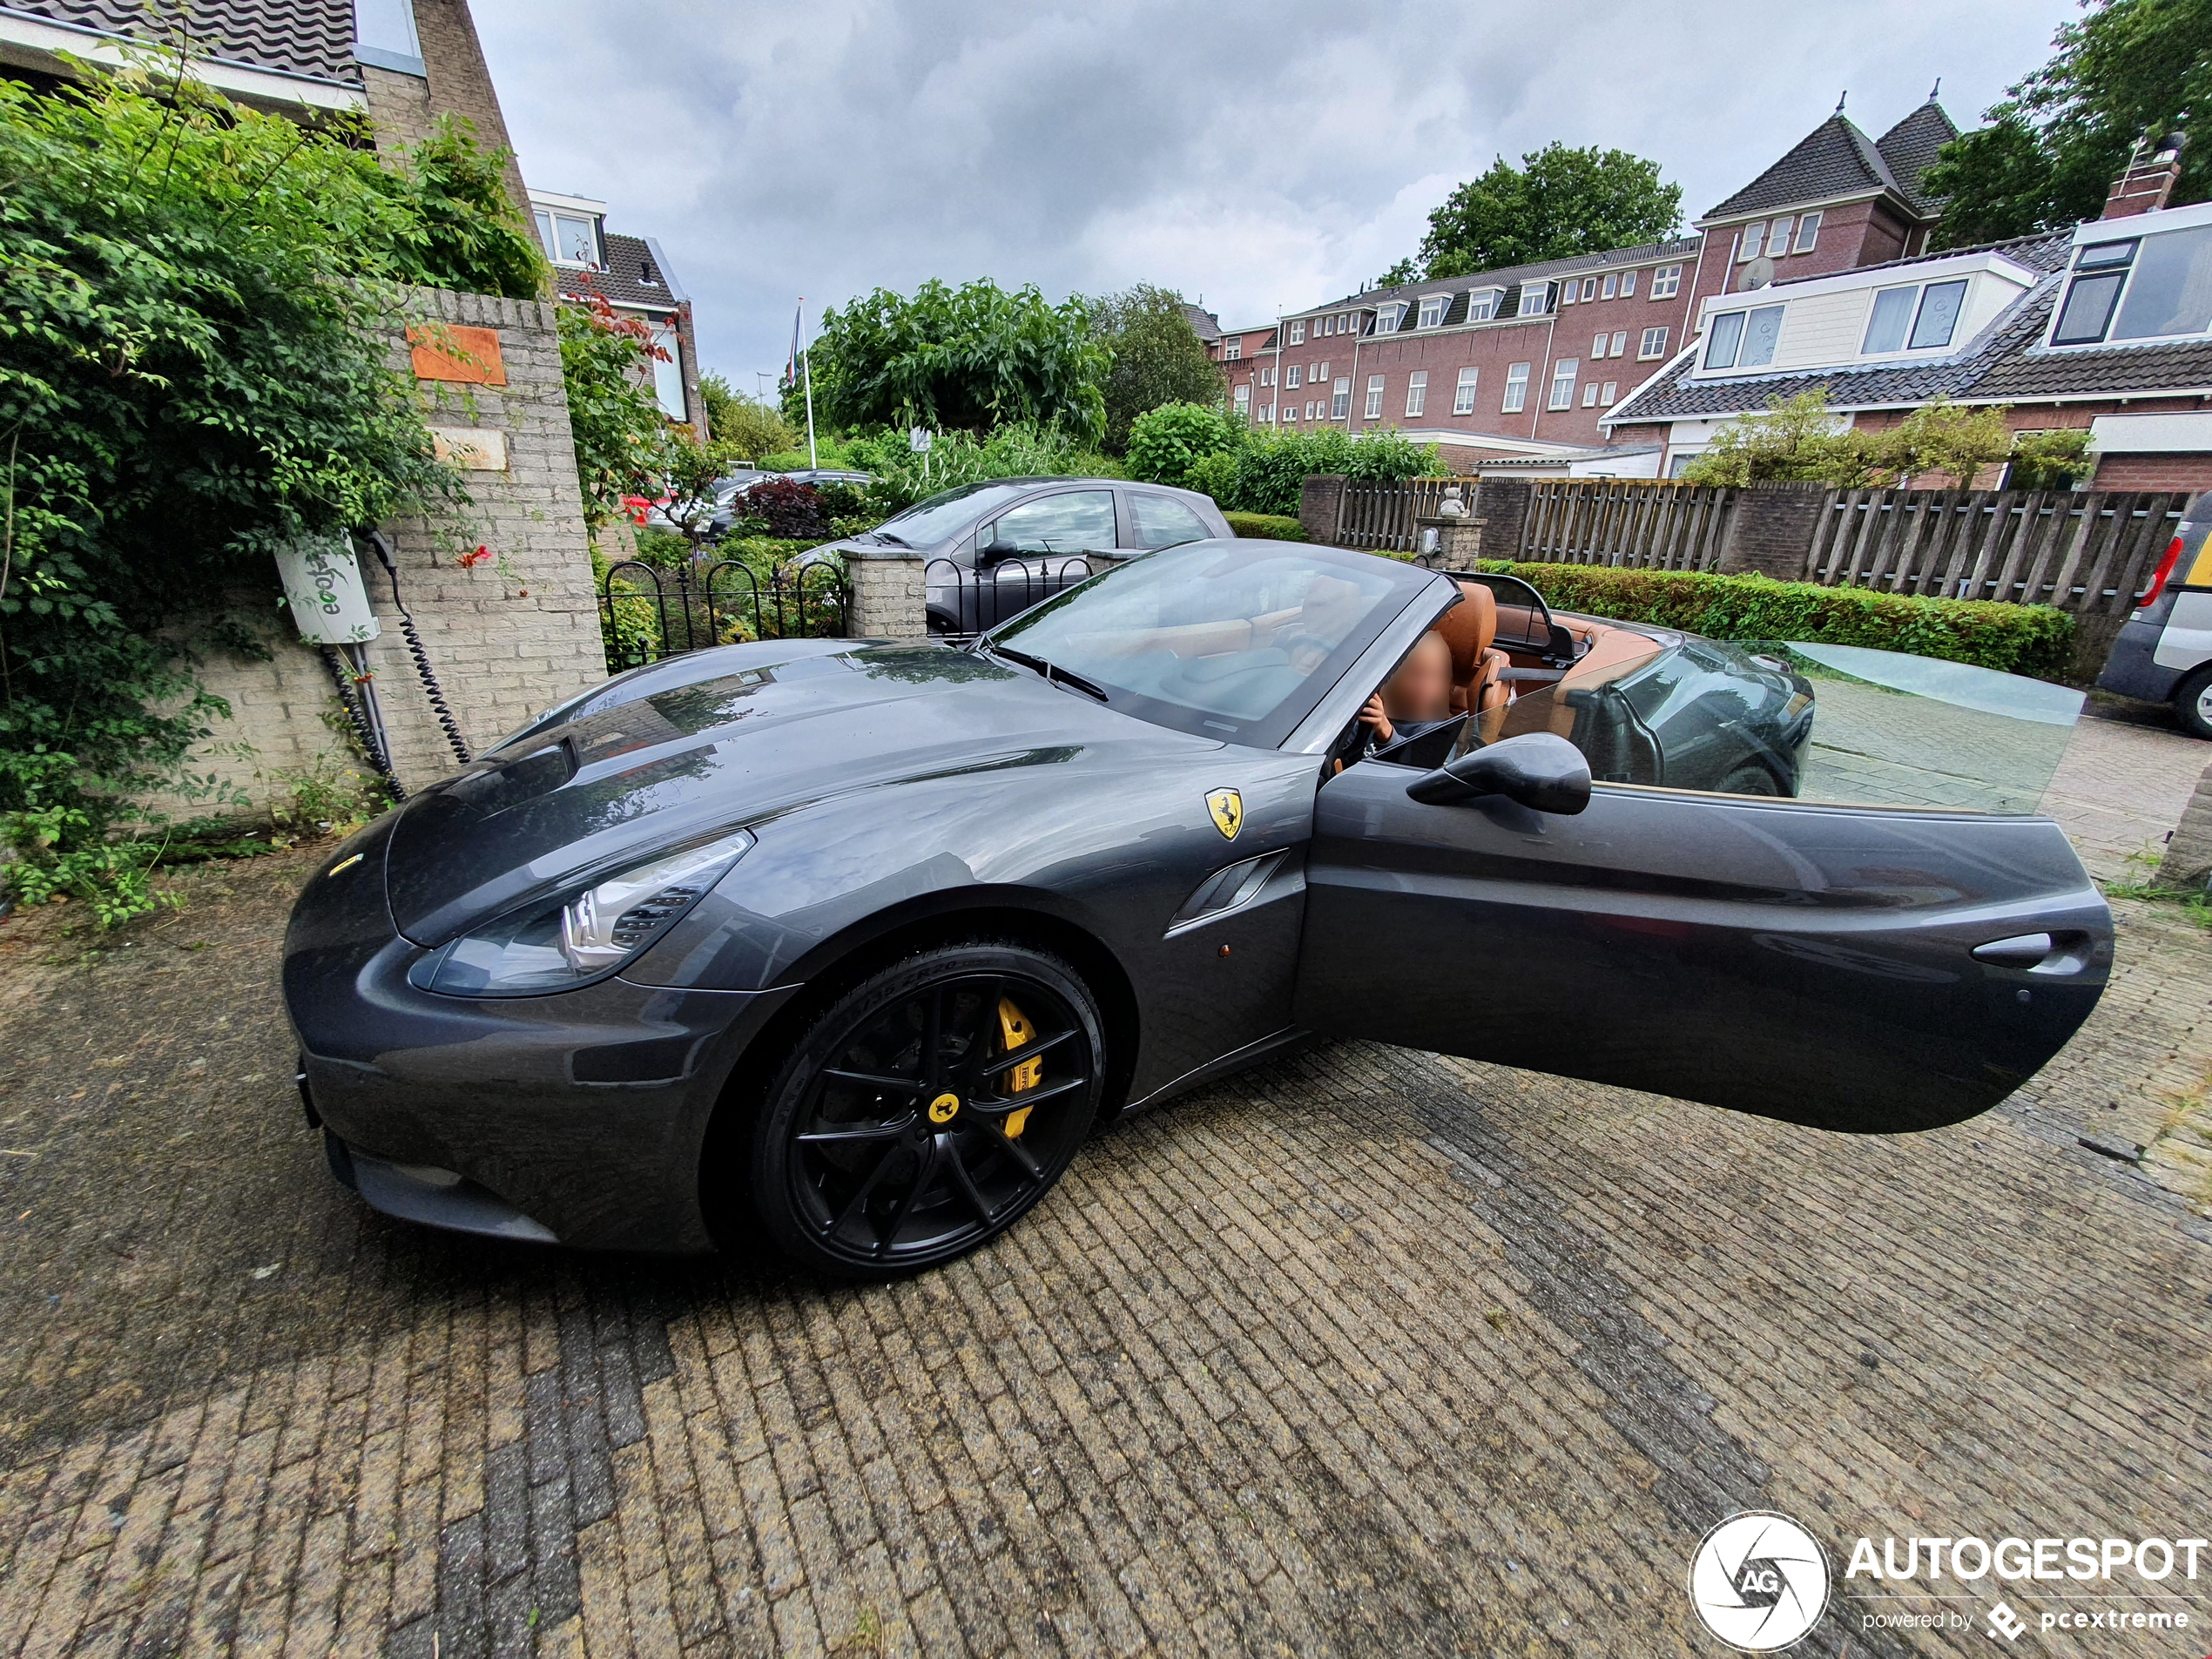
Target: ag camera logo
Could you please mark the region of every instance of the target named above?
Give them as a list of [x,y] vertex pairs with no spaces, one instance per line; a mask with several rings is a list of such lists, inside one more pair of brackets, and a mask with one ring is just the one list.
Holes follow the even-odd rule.
[[1730,1517],[1708,1532],[1693,1556],[1688,1583],[1692,1604],[1708,1630],[1724,1643],[1749,1653],[1771,1652],[1796,1643],[1815,1625],[1828,1603],[1831,1579],[1826,1556],[1817,1541],[1794,1520],[1774,1512],[1745,1512]]

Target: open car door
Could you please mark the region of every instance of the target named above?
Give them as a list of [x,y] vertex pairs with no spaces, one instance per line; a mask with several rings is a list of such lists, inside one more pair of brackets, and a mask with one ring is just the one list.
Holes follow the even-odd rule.
[[[2022,714],[1977,681],[1964,702],[1884,684],[1885,652],[1860,652],[1839,671],[1799,658],[1815,706],[1798,799],[1624,783],[1621,720],[1649,736],[1629,695],[1608,728],[1602,686],[1564,683],[1469,727],[1462,757],[1490,745],[1575,743],[1598,773],[1581,812],[1538,811],[1501,792],[1446,800],[1413,769],[1363,760],[1329,779],[1319,792],[1295,1002],[1298,1022],[1320,1033],[1353,1035],[1644,1089],[1825,1129],[1885,1133],[1934,1128],[1985,1111],[2053,1057],[2094,1007],[2112,960],[2110,914],[2057,824],[2027,815],[2072,727],[2036,686]],[[1712,728],[1740,727],[1743,700],[1722,698]],[[1993,780],[1961,779],[1962,756],[1986,759]]]

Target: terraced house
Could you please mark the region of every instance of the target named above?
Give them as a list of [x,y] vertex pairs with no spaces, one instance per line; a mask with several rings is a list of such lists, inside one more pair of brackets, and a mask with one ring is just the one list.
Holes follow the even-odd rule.
[[[2166,207],[2179,170],[2179,140],[2144,146],[2112,187],[2104,216],[2067,231],[1909,258],[1821,276],[1784,275],[1752,293],[1715,293],[1699,300],[1696,344],[1603,416],[1602,428],[1615,448],[1650,455],[1669,476],[1683,469],[1727,421],[1815,388],[1825,390],[1838,424],[1880,428],[1939,398],[1968,405],[2004,406],[2014,431],[2087,428],[2095,467],[2090,485],[2106,489],[2201,489],[2212,486],[2212,204]],[[2002,467],[1992,467],[1977,485],[1998,485]]]
[[1772,165],[1694,223],[1694,234],[1672,240],[1352,294],[1286,316],[1262,341],[1228,362],[1232,399],[1257,423],[1291,428],[1332,423],[1353,432],[1386,424],[1440,446],[1447,460],[1463,469],[1488,465],[1649,477],[1659,474],[1666,447],[1644,428],[1615,435],[1607,424],[1612,410],[1681,357],[1709,300],[1784,280],[1834,274],[1912,254],[1925,246],[1937,209],[1918,188],[1923,172],[1957,129],[1933,97],[1875,139],[1838,110]]

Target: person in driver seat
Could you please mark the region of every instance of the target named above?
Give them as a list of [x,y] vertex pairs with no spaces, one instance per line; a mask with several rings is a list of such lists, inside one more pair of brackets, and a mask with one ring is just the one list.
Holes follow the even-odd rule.
[[1364,758],[1428,769],[1440,765],[1449,757],[1456,734],[1466,717],[1451,711],[1453,660],[1449,643],[1433,629],[1424,633],[1384,686],[1363,705],[1357,719],[1369,729]]

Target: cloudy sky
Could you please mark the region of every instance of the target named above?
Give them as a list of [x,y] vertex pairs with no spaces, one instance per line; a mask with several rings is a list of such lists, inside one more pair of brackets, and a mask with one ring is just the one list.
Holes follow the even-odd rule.
[[806,0],[803,4],[667,0],[472,0],[524,175],[536,186],[606,199],[611,229],[658,237],[694,302],[705,361],[744,391],[781,366],[799,295],[811,315],[879,286],[905,290],[930,277],[1035,283],[1054,299],[1149,281],[1182,290],[1235,326],[1350,292],[1417,245],[1428,212],[1463,179],[1550,141],[1622,147],[1658,161],[1693,217],[1747,181],[1822,119],[1847,89],[1847,113],[1874,135],[1919,103],[1939,75],[1944,105],[1963,125],[2042,59],[2072,0],[1595,0],[1547,5],[1380,0],[1360,5],[1192,0]]

